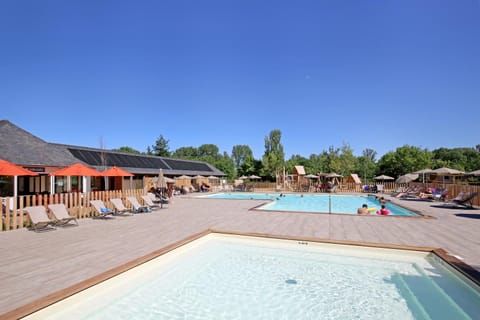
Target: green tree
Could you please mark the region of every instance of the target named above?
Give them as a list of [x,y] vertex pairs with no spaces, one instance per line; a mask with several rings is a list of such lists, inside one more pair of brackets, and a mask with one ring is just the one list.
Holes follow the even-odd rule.
[[265,152],[262,158],[263,168],[263,175],[271,179],[276,179],[284,165],[284,151],[283,146],[281,143],[281,131],[277,129],[271,131],[269,135],[265,137]]
[[234,145],[232,149],[232,158],[234,162],[235,168],[239,168],[244,162],[248,157],[253,157],[253,153],[251,149],[248,145]]
[[364,183],[369,183],[374,176],[376,171],[376,165],[375,160],[377,152],[371,149],[366,149],[362,152],[362,156],[358,157],[356,162],[355,171],[362,178]]
[[263,164],[262,166],[262,161],[254,159],[254,157],[252,156],[248,156],[243,162],[237,170],[237,176],[245,176],[256,175],[258,176],[262,174]]
[[173,157],[182,159],[197,160],[199,157],[199,153],[197,148],[190,146],[188,147],[181,147],[175,150],[172,155]]
[[349,144],[345,143],[344,143],[341,148],[341,153],[339,157],[340,166],[340,170],[338,173],[344,176],[350,175],[354,171],[356,162],[356,158],[353,154],[353,150]]
[[125,152],[135,154],[141,154],[141,152],[130,147],[126,146],[123,146],[117,149],[113,149],[113,151]]
[[432,158],[432,153],[426,149],[421,149],[418,147],[405,145],[401,147],[398,147],[395,152],[388,152],[378,161],[377,174],[383,174],[390,175],[394,177],[409,173],[432,166],[433,161]]
[[226,174],[228,179],[230,180],[234,178],[235,176],[235,171],[233,159],[229,156],[227,152],[224,152],[223,155],[219,156],[212,164],[211,162],[212,165]]
[[165,139],[161,134],[154,143],[156,144],[152,146],[152,151],[154,155],[159,156],[169,157],[171,154],[169,148],[169,140]]

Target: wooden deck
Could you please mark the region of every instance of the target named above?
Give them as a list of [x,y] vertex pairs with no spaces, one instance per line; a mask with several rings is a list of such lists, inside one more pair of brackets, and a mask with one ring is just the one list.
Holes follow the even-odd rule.
[[441,208],[439,203],[397,199],[393,201],[435,217],[435,219],[324,214],[316,214],[250,211],[249,209],[265,202],[253,200],[200,199],[191,197],[179,197],[166,209],[157,210],[152,213],[104,220],[87,218],[79,221],[80,227],[59,228],[52,232],[37,233],[23,229],[0,233],[0,315],[52,293],[56,292],[156,250],[210,228],[228,231],[262,233],[286,236],[414,246],[439,247],[480,271],[480,210]]

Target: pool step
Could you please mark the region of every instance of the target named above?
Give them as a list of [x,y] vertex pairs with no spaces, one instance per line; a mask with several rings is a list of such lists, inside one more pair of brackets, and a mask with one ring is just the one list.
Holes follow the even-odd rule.
[[401,290],[403,294],[407,293],[406,299],[409,306],[414,313],[416,318],[423,319],[471,319],[469,315],[463,311],[451,297],[427,275],[423,271],[418,275],[408,275],[396,274],[395,283],[404,288]]

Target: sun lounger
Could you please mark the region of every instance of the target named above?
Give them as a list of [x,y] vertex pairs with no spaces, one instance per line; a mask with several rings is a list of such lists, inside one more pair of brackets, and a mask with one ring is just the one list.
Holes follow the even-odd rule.
[[462,206],[469,208],[473,208],[472,200],[476,197],[477,197],[478,193],[476,192],[471,193],[465,192],[463,193],[459,193],[456,198],[452,199],[451,202],[457,205]]
[[55,229],[55,222],[51,220],[48,216],[45,206],[31,206],[29,207],[25,207],[24,209],[28,214],[30,218],[32,224],[32,228],[35,232],[52,230]]
[[147,194],[146,195],[151,199],[153,203],[160,203],[167,204],[169,202],[169,198],[167,196],[163,195],[161,195],[161,198],[159,197],[155,194],[151,192],[147,192]]
[[128,209],[130,208],[125,207],[121,199],[119,198],[114,198],[109,201],[113,204],[115,213],[117,215],[131,215],[132,210]]
[[55,218],[55,224],[58,226],[74,225],[69,223],[74,221],[75,225],[77,226],[78,226],[78,222],[76,218],[76,217],[70,215],[65,205],[63,204],[49,204],[48,207],[52,213]]
[[104,202],[101,200],[91,200],[90,202],[95,209],[99,215],[98,217],[103,218],[108,218],[108,216],[116,214],[115,213],[115,212],[105,206]]
[[133,212],[136,213],[147,212],[151,212],[151,208],[148,206],[147,205],[143,206],[139,203],[136,197],[127,197],[127,201],[130,202],[133,207]]
[[148,195],[144,195],[140,197],[144,200],[144,201],[146,205],[154,210],[158,208],[160,208],[160,202],[158,203],[154,203]]

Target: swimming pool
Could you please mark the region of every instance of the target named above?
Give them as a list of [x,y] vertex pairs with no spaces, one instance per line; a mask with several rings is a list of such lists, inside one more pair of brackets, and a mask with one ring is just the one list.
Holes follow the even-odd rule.
[[[259,210],[280,211],[310,212],[319,213],[356,214],[358,209],[363,204],[367,204],[369,208],[375,208],[380,209],[380,203],[372,196],[338,195],[285,194],[269,193],[245,193],[239,192],[237,193],[223,193],[208,195],[207,198],[226,199],[245,199],[268,200],[272,200],[272,202],[258,208]],[[412,211],[389,202],[385,205],[390,211],[392,216],[422,216]],[[376,216],[376,209],[370,213]]]
[[427,252],[360,247],[356,246],[216,234],[209,234],[182,247],[101,283],[31,315],[27,319],[214,319],[222,318],[235,319],[354,319],[471,319],[480,314],[480,292],[476,285],[451,268],[434,254]]

